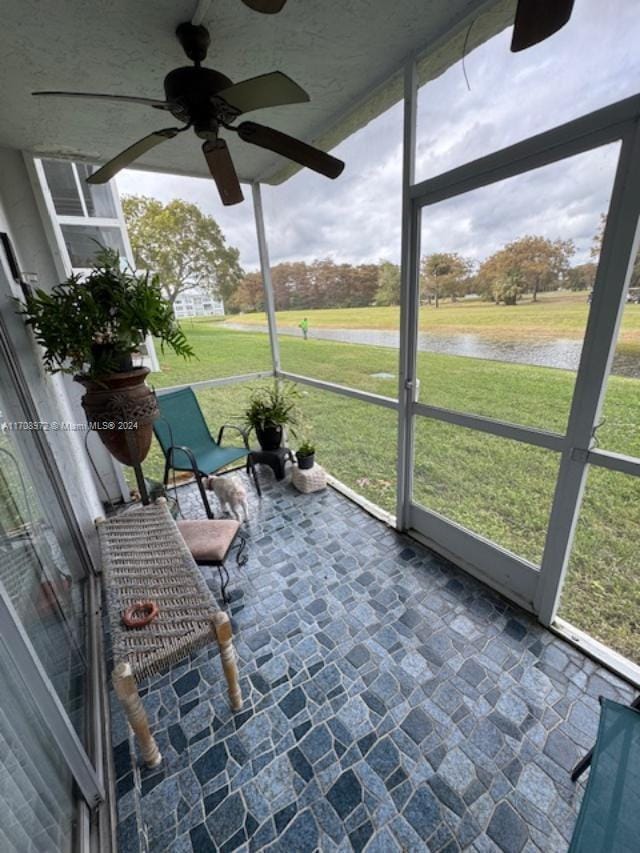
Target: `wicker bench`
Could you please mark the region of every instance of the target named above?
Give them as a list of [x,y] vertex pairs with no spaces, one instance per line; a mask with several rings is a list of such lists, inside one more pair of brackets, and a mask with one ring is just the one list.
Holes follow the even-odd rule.
[[[127,718],[139,742],[143,759],[150,767],[160,764],[161,756],[149,728],[148,721],[135,683],[139,680],[161,672],[215,639],[218,643],[233,710],[240,710],[242,702],[229,616],[218,608],[169,511],[165,499],[160,499],[155,504],[130,510],[107,520],[99,518],[96,522],[101,551],[105,591],[111,631],[114,667],[113,674],[114,689],[123,706]],[[142,600],[153,600],[159,607],[158,617],[146,627],[129,629],[123,625],[122,616],[126,608]]]

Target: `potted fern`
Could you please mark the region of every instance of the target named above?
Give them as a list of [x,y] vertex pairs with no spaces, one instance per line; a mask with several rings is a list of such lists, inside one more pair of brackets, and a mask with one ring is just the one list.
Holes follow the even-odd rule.
[[167,346],[177,354],[187,358],[195,355],[175,319],[171,306],[162,295],[159,279],[147,273],[139,274],[123,267],[118,251],[101,247],[88,276],[73,275],[49,292],[39,289],[27,296],[20,312],[33,329],[37,341],[44,349],[43,359],[47,372],[72,374],[86,389],[82,402],[90,427],[97,430],[102,441],[115,458],[125,465],[134,465],[145,460],[152,440],[152,422],[158,414],[155,396],[145,382],[149,368],[134,365],[133,359],[148,334],[159,339],[162,350]]
[[279,383],[275,382],[272,387],[255,389],[251,394],[248,405],[244,414],[245,424],[254,429],[261,448],[265,451],[276,450],[281,447],[285,426],[289,428],[291,432],[295,437],[295,427],[298,422],[296,403],[299,393],[295,385],[285,382]]

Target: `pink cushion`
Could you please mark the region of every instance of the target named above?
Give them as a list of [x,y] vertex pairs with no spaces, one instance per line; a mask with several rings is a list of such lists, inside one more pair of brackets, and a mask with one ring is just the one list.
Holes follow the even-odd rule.
[[177,525],[192,555],[197,562],[222,562],[225,558],[229,549],[240,526],[240,521],[228,519],[212,520],[206,519],[204,520],[178,520]]

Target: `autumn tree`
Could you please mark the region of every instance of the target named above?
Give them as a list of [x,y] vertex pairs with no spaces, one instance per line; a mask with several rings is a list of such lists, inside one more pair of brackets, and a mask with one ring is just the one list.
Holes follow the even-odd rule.
[[[368,264],[354,265],[346,263],[336,264],[331,258],[314,260],[310,265],[302,265],[297,267],[298,285],[291,293],[291,298],[296,304],[290,307],[309,308],[334,308],[363,307],[371,305],[374,301],[378,280],[378,270],[377,265]],[[276,304],[278,304],[278,296],[276,292]]]
[[574,291],[591,290],[594,285],[597,268],[597,264],[592,262],[586,262],[570,268],[568,275],[568,285],[570,289]]
[[[506,245],[488,258],[481,265],[476,276],[478,291],[488,298],[498,302],[505,300],[501,297],[507,287],[508,292],[531,293],[534,302],[538,293],[556,289],[567,282],[569,273],[570,259],[575,252],[575,247],[572,241],[554,240],[539,236],[528,235]],[[516,304],[510,300],[507,304]]]
[[313,299],[313,283],[308,271],[307,264],[303,262],[285,262],[271,268],[271,275],[275,306],[277,310],[292,310],[309,307],[309,301]]
[[239,284],[225,304],[225,313],[233,314],[240,312],[262,312],[265,308],[265,300],[263,282],[262,276],[260,272],[252,272],[244,275]]
[[502,303],[505,305],[515,305],[525,289],[524,279],[521,271],[516,268],[511,268],[507,270],[494,281],[493,288],[493,293],[496,303]]
[[374,304],[378,286],[378,264],[361,264],[357,265],[341,264],[338,271],[337,283],[342,292],[340,302],[342,307],[367,307]]
[[[363,307],[373,304],[378,286],[378,266],[371,264],[352,265],[348,264],[336,264],[332,259],[317,259],[310,263],[302,262],[284,262],[271,268],[271,277],[276,310],[301,310],[319,308],[334,308]],[[262,279],[257,273],[250,273],[242,279],[234,296],[229,303],[230,310],[235,311],[263,310]]]
[[400,267],[387,260],[381,260],[378,266],[378,271],[377,288],[375,296],[375,305],[380,306],[385,306],[398,305],[400,302]]
[[453,301],[469,292],[470,277],[472,270],[472,262],[457,253],[433,253],[422,258],[420,269],[421,293],[421,301],[431,304],[432,299],[437,309],[441,298],[449,297]]
[[596,264],[599,260],[607,219],[606,213],[601,213],[599,219],[598,229],[592,240],[592,244],[590,250],[590,256]]
[[180,293],[194,286],[202,287],[225,303],[229,302],[243,275],[239,262],[239,251],[228,245],[220,228],[213,218],[205,214],[194,204],[176,198],[166,204],[147,196],[124,196],[121,201],[136,266],[158,274],[167,299],[173,304]]

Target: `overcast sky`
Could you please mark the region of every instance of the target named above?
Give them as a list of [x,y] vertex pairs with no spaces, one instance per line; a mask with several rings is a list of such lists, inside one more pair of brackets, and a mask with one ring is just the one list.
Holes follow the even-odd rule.
[[[467,56],[466,68],[471,90],[467,89],[460,61],[420,91],[416,179],[421,180],[640,91],[640,3],[636,0],[577,0],[572,18],[563,30],[540,45],[516,55],[509,52],[510,28]],[[334,182],[306,170],[279,187],[263,189],[271,263],[328,257],[353,263],[376,262],[383,257],[398,262],[400,247],[401,162],[402,105],[396,105],[333,151],[347,163],[344,174]],[[479,261],[507,242],[527,233],[574,240],[577,250],[574,263],[586,261],[600,214],[608,205],[618,146],[612,145],[423,210],[423,253],[453,250]],[[153,195],[164,202],[177,197],[196,203],[219,222],[229,243],[239,248],[243,267],[249,271],[259,266],[251,201],[224,209],[212,181],[126,170],[117,178],[120,193]]]

